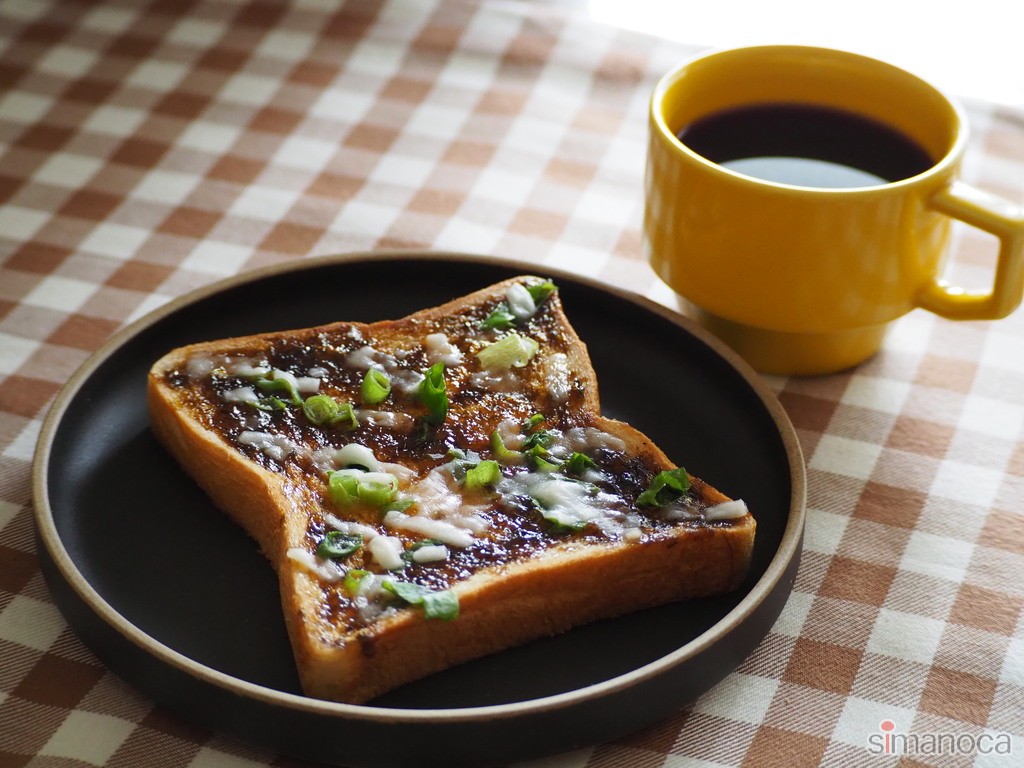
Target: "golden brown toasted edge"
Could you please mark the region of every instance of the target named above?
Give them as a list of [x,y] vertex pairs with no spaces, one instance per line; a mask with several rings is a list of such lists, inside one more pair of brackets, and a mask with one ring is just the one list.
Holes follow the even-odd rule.
[[[748,515],[727,526],[678,530],[675,535],[637,543],[594,544],[584,548],[565,548],[508,567],[488,569],[453,587],[460,601],[460,615],[453,621],[429,621],[413,611],[401,611],[339,642],[318,642],[316,637],[304,634],[297,655],[302,685],[308,696],[360,704],[403,684],[470,660],[567,630],[598,619],[615,617],[683,599],[714,595],[734,590],[747,575],[757,523]],[[316,587],[299,584],[294,594],[313,594]]]
[[[713,526],[691,527],[683,523],[655,539],[632,543],[622,541],[552,548],[537,558],[485,569],[452,587],[460,601],[459,617],[451,622],[424,619],[418,611],[402,610],[355,632],[339,634],[327,625],[308,631],[319,622],[309,620],[322,592],[314,575],[290,562],[282,572],[282,593],[288,617],[305,626],[294,646],[303,690],[311,697],[361,704],[404,684],[479,657],[572,629],[598,619],[615,617],[683,599],[721,594],[738,588],[749,571],[757,524],[749,512],[743,517]],[[598,418],[594,425],[625,440],[628,453],[644,455],[657,466],[674,467],[647,436],[622,421]],[[697,477],[689,475],[697,495],[709,506],[729,501],[729,497]]]
[[[503,299],[509,286],[526,281],[539,281],[544,279],[533,275],[520,275],[494,284],[436,306],[422,309],[400,318],[380,320],[370,323],[355,321],[336,321],[320,325],[221,338],[187,345],[170,350],[151,366],[150,377],[164,374],[182,365],[194,354],[243,353],[250,350],[264,350],[278,340],[287,340],[299,334],[308,335],[331,332],[341,328],[352,328],[382,337],[392,334],[402,335],[410,330],[422,328],[454,314],[459,314],[476,305]],[[584,345],[567,319],[557,291],[548,299],[558,321],[561,332],[572,348],[572,359],[581,366],[577,369],[584,380],[596,385],[596,378]]]
[[282,501],[291,499],[294,506],[303,503],[308,492],[291,482],[287,476],[269,472],[226,445],[224,441],[192,419],[159,377],[150,374],[147,395],[151,427],[158,440],[217,507],[227,514],[257,542],[263,552],[275,564],[294,535],[286,526],[297,524]]
[[[548,550],[542,557],[486,569],[451,587],[459,599],[460,615],[452,622],[426,620],[419,612],[406,610],[389,616],[364,629],[341,637],[328,631],[301,633],[294,649],[303,689],[311,697],[360,704],[404,684],[479,657],[572,629],[598,619],[614,617],[684,599],[722,594],[737,589],[749,571],[757,525],[749,512],[743,517],[713,526],[691,527],[683,524],[653,540],[612,542]],[[282,575],[282,591],[288,616],[309,615],[321,592],[314,576],[290,563]],[[647,437],[618,421],[603,426],[642,450],[652,445]],[[729,497],[691,474],[694,490],[709,506],[728,501]],[[290,590],[283,587],[288,580],[295,585]],[[662,453],[654,446],[651,455]]]
[[[596,544],[570,551],[552,551],[539,559],[488,569],[453,587],[460,600],[460,616],[452,622],[425,619],[417,610],[401,610],[356,633],[314,626],[322,591],[315,577],[286,556],[287,549],[304,541],[309,513],[319,505],[315,494],[296,476],[265,471],[197,422],[163,379],[166,373],[186,364],[191,355],[261,351],[278,339],[341,328],[357,327],[377,336],[423,329],[432,322],[475,303],[500,299],[509,285],[530,277],[520,276],[404,318],[368,324],[341,322],[310,328],[252,335],[199,343],[171,351],[152,367],[147,388],[153,432],[206,493],[257,541],[278,572],[284,613],[304,690],[310,696],[359,704],[406,682],[480,656],[592,621],[687,597],[714,594],[734,589],[747,573],[756,525],[750,514],[728,524],[702,528],[680,528],[676,535],[635,543]],[[584,407],[598,428],[623,438],[631,453],[647,457],[656,466],[671,469],[674,465],[648,437],[627,424],[600,416],[596,378],[584,345],[566,318],[556,295],[552,296],[560,331],[565,334],[574,373],[586,382]],[[694,477],[694,486],[709,505],[726,501],[728,497]]]

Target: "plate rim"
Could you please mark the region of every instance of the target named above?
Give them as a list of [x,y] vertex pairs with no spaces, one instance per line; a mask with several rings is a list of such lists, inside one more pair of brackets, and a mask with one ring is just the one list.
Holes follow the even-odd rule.
[[[115,332],[87,357],[58,391],[41,426],[32,462],[31,479],[33,513],[38,539],[65,582],[108,627],[152,657],[216,687],[258,701],[315,715],[382,723],[443,722],[447,724],[513,718],[527,713],[539,714],[607,696],[633,686],[687,661],[710,647],[748,617],[772,593],[794,559],[801,554],[806,511],[806,467],[797,433],[777,397],[749,364],[723,342],[690,319],[642,295],[589,276],[578,275],[557,266],[504,257],[454,251],[411,248],[361,251],[309,257],[263,266],[212,281],[173,298]],[[701,634],[663,656],[614,677],[568,691],[519,701],[479,706],[434,708],[405,708],[333,702],[270,688],[229,674],[191,658],[143,631],[104,599],[74,563],[57,530],[49,498],[47,481],[52,443],[68,407],[96,369],[132,338],[182,309],[226,290],[284,274],[351,262],[396,261],[404,260],[459,262],[514,270],[568,280],[637,305],[673,323],[708,347],[738,372],[766,409],[781,438],[789,467],[791,487],[789,510],[782,538],[764,573],[732,609]]]

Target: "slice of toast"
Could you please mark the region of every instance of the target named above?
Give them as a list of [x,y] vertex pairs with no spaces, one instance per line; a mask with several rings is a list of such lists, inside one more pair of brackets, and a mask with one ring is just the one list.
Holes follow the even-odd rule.
[[153,365],[147,386],[152,427],[159,440],[215,502],[254,538],[278,573],[283,610],[303,689],[308,696],[360,704],[419,676],[593,620],[681,599],[720,593],[737,588],[749,566],[756,524],[746,507],[677,467],[639,430],[600,415],[597,381],[585,348],[564,314],[556,287],[539,277],[521,276],[402,319],[367,324],[350,322],[201,343],[173,350]]

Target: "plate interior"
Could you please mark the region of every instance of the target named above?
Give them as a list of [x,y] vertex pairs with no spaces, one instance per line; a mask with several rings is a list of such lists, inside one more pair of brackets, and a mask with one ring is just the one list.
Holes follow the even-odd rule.
[[[523,272],[500,262],[409,257],[403,258],[317,262],[234,285],[185,305],[126,339],[91,373],[70,401],[53,436],[46,480],[53,517],[61,542],[86,580],[121,615],[155,640],[203,664],[237,678],[283,692],[300,693],[280,608],[276,576],[250,539],[218,510],[161,448],[149,430],[145,404],[145,378],[151,364],[172,348],[198,341],[348,320],[369,321],[401,317]],[[673,651],[720,621],[761,577],[779,547],[788,518],[793,490],[786,449],[776,423],[748,382],[725,359],[683,327],[640,304],[584,281],[556,275],[568,317],[589,349],[598,377],[604,414],[636,425],[660,445],[671,459],[734,497],[745,499],[759,522],[753,565],[745,586],[730,595],[669,605],[583,627],[472,662],[400,688],[376,700],[372,705],[414,708],[472,707],[529,700],[579,689],[633,670]]]

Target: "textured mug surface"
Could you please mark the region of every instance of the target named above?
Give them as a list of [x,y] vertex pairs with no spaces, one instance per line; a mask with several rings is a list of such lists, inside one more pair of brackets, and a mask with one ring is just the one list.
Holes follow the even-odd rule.
[[[646,253],[656,273],[679,295],[682,306],[762,371],[787,374],[826,373],[855,365],[878,351],[889,323],[918,306],[956,319],[992,319],[1005,316],[1019,304],[1024,286],[1024,212],[1005,201],[990,198],[957,180],[967,138],[967,120],[958,105],[922,79],[883,62],[847,52],[800,46],[758,46],[707,53],[681,65],[660,80],[651,99],[644,227]],[[678,139],[676,134],[695,120],[733,108],[774,103],[815,105],[852,112],[887,124],[919,144],[935,162],[926,171],[899,181],[855,188],[813,188],[761,180],[732,171],[697,154]],[[971,293],[944,283],[942,272],[953,217],[994,233],[1000,241],[1000,254],[992,291]]]

